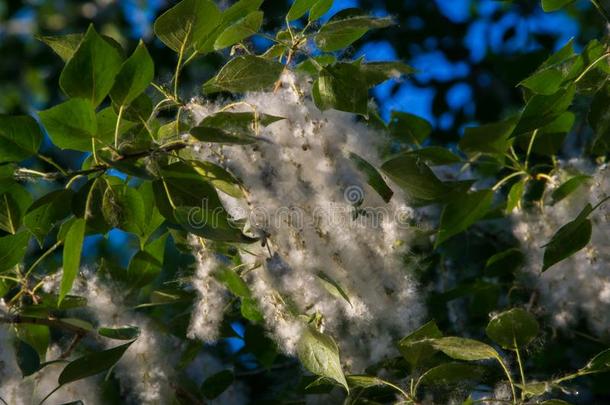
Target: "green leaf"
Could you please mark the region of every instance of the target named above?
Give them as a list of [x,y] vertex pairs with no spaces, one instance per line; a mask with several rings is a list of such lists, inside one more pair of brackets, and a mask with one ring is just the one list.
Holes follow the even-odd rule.
[[553,192],[551,196],[554,204],[555,204],[562,200],[580,188],[584,184],[591,180],[591,176],[585,175],[576,175],[563,183],[556,189]]
[[349,392],[349,388],[341,367],[338,348],[334,340],[330,336],[320,333],[309,325],[304,331],[298,343],[297,348],[298,357],[304,367],[315,375],[328,378],[340,384]]
[[213,273],[213,277],[222,284],[233,294],[238,297],[245,298],[249,298],[251,295],[250,289],[244,280],[233,270],[225,267],[221,267]]
[[[532,153],[545,156],[550,156],[558,154],[563,146],[567,133],[570,132],[575,121],[575,116],[572,112],[566,111],[557,117],[556,119],[540,128],[537,132],[531,150]],[[533,134],[527,134],[519,137],[519,143],[522,149],[526,151],[529,146],[530,141]]]
[[92,138],[97,134],[97,123],[95,111],[90,101],[80,98],[74,98],[39,113],[40,118],[51,139],[56,146],[63,149],[70,149],[82,151],[90,151],[92,147]]
[[177,53],[183,53],[191,48],[193,45],[202,40],[214,30],[220,24],[221,16],[221,12],[212,0],[182,0],[174,6],[158,17],[154,24],[154,30],[155,34],[164,44]]
[[426,163],[432,166],[447,165],[459,163],[463,160],[461,158],[444,147],[436,146],[431,146],[420,149],[416,149],[411,151],[405,152],[405,155],[412,156],[417,159],[423,160]]
[[420,378],[421,383],[427,385],[439,386],[445,388],[458,385],[462,388],[466,383],[475,384],[479,383],[484,375],[486,370],[481,366],[463,363],[450,362],[448,363],[441,364],[426,371]]
[[70,204],[66,204],[66,201],[71,201],[73,194],[71,190],[62,189],[50,192],[34,202],[29,208],[24,218],[24,226],[33,234],[41,245],[45,238],[49,233],[55,224],[66,217],[70,212],[71,208]]
[[85,219],[77,219],[70,225],[65,237],[63,253],[63,273],[60,286],[59,299],[60,304],[65,296],[69,293],[72,288],[73,283],[79,271],[86,224]]
[[33,118],[29,116],[9,116],[0,114],[0,163],[21,161],[37,153],[42,141],[43,136],[39,126]]
[[350,387],[362,388],[366,389],[367,388],[384,385],[384,381],[379,378],[374,376],[360,375],[347,375],[346,379]]
[[209,400],[212,400],[218,397],[225,391],[230,387],[234,380],[234,376],[232,371],[228,370],[224,370],[209,376],[211,377],[206,378],[201,387],[201,391],[205,398]]
[[18,338],[26,343],[36,350],[41,362],[45,362],[46,353],[50,339],[50,331],[48,326],[44,325],[25,324],[15,325],[16,334]]
[[0,237],[0,272],[2,272],[11,269],[20,262],[21,262],[25,254],[29,240],[29,236],[28,232],[22,231],[16,234]]
[[334,17],[329,22],[322,26],[314,38],[316,44],[322,51],[329,52],[337,51],[346,48],[360,38],[371,29],[375,29],[384,28],[393,25],[394,21],[390,18],[376,18],[365,16],[355,16],[343,19],[339,19]]
[[313,5],[310,10],[309,17],[309,21],[313,21],[317,20],[322,17],[325,13],[329,11],[333,4],[333,0],[317,0]]
[[448,196],[454,188],[450,184],[440,181],[434,174],[430,168],[417,158],[404,153],[394,158],[389,160],[382,164],[381,169],[388,176],[399,186],[405,190],[409,197],[418,201],[428,203],[441,201],[448,197]]
[[[113,145],[118,116],[112,107],[107,107],[98,112],[96,115],[97,128],[95,138],[102,143],[98,142],[96,146],[99,150],[103,145]],[[136,126],[136,123],[130,121],[123,117],[120,123],[118,132],[120,136]]]
[[391,79],[398,79],[403,76],[414,73],[415,69],[401,62],[370,62],[360,64],[360,69],[365,78],[368,87],[372,87]]
[[313,97],[316,105],[319,109],[324,110],[333,108],[340,111],[351,112],[366,116],[368,115],[368,86],[365,78],[357,64],[351,63],[337,63],[322,70],[313,85]]
[[63,385],[98,374],[109,369],[117,363],[128,348],[132,342],[106,350],[88,354],[77,359],[69,363],[62,371],[58,379],[59,385]]
[[21,210],[19,206],[17,201],[8,193],[4,193],[0,195],[0,229],[1,229],[11,234],[15,234],[20,226],[21,222]]
[[227,28],[219,35],[214,44],[214,48],[217,50],[224,49],[242,41],[247,38],[257,33],[261,27],[263,20],[263,11],[253,11],[243,18]]
[[558,10],[564,7],[573,2],[575,1],[573,0],[542,0],[542,7],[545,12],[550,12]]
[[538,334],[539,330],[539,325],[534,316],[525,310],[518,308],[514,308],[494,316],[489,322],[486,328],[486,333],[488,337],[505,349],[515,350],[526,346],[534,340]]
[[510,274],[514,273],[525,261],[525,255],[517,248],[511,248],[490,257],[487,261],[485,267],[485,273],[493,276]]
[[560,70],[555,68],[548,68],[536,72],[518,84],[530,90],[536,94],[551,95],[555,93],[559,90],[564,79],[564,76]]
[[438,246],[451,237],[465,230],[484,216],[488,211],[491,205],[494,194],[492,190],[479,190],[471,193],[455,196],[452,200],[443,210],[440,221],[439,229],[435,245]]
[[339,283],[338,283],[332,278],[325,273],[320,271],[315,274],[322,285],[330,294],[339,299],[343,299],[351,305],[351,301],[350,301],[349,297]]
[[114,328],[101,327],[97,330],[99,335],[105,337],[118,340],[133,340],[137,338],[140,334],[140,330],[138,327],[128,326],[124,326],[126,327]]
[[284,68],[281,63],[273,61],[253,55],[237,56],[227,63],[214,78],[211,79],[203,85],[203,91],[208,94],[221,91],[240,93],[250,91],[263,91],[271,88],[278,80]]
[[289,10],[285,18],[289,21],[297,20],[306,14],[310,9],[318,0],[295,0]]
[[610,349],[606,349],[598,354],[590,360],[587,364],[582,370],[586,370],[588,372],[605,372],[610,371]]
[[75,34],[70,34],[59,36],[37,36],[36,38],[50,47],[64,62],[68,62],[72,57],[75,52],[82,41],[84,35],[80,33]]
[[220,191],[235,198],[243,198],[244,194],[241,187],[241,182],[230,173],[223,168],[208,161],[193,161],[192,163],[196,172],[202,176]]
[[350,153],[350,158],[355,164],[359,171],[360,171],[365,175],[367,179],[367,183],[373,188],[386,203],[389,202],[393,195],[393,191],[389,187],[381,175],[374,166],[373,166],[364,159],[354,153]]
[[401,140],[414,144],[419,145],[429,136],[432,131],[432,125],[426,120],[413,114],[397,111],[392,111],[389,123],[389,128],[391,135]]
[[583,248],[589,243],[592,232],[592,224],[588,216],[592,211],[592,206],[588,203],[578,215],[576,219],[564,225],[555,233],[546,247],[544,254],[542,271],[545,271],[555,264],[569,257]]
[[106,220],[103,209],[104,195],[109,184],[104,177],[98,177],[90,180],[77,191],[74,195],[72,203],[72,209],[76,217],[85,219],[87,223],[86,230],[87,234],[98,233],[103,234],[110,230],[112,227]]
[[423,362],[434,355],[434,350],[431,344],[432,343],[426,339],[442,338],[442,333],[438,328],[434,321],[430,321],[425,324],[409,335],[400,340],[398,344],[398,348],[400,352],[405,359],[410,364],[412,369],[419,367]]
[[431,339],[431,343],[434,348],[442,352],[452,358],[458,360],[473,361],[491,359],[498,359],[499,355],[493,347],[479,341],[471,339],[456,337],[444,337],[442,338]]
[[468,154],[482,153],[494,155],[503,155],[512,144],[512,140],[509,139],[516,125],[516,119],[509,119],[504,121],[484,125],[476,127],[469,127],[465,129],[465,133],[459,143],[460,149]]
[[506,208],[505,213],[510,214],[516,208],[520,206],[520,203],[525,191],[525,187],[527,183],[528,179],[527,178],[523,178],[513,184],[510,189],[507,198]]
[[573,86],[563,89],[552,95],[536,95],[530,98],[527,103],[511,136],[516,136],[533,131],[553,122],[569,108],[572,103],[575,93],[575,86]]
[[594,96],[591,105],[588,115],[588,121],[595,134],[591,147],[592,152],[597,155],[602,155],[610,151],[610,110],[607,105],[610,105],[610,81],[607,81]]
[[261,126],[267,126],[284,118],[265,114],[256,114],[252,112],[218,112],[203,119],[198,126],[191,129],[190,134],[200,141],[205,142],[236,144],[251,144],[256,142],[261,139],[256,137],[256,129]]
[[133,288],[140,288],[150,283],[159,275],[162,270],[164,258],[166,242],[168,235],[167,233],[147,244],[144,249],[137,252],[130,261],[127,270],[127,283]]
[[113,87],[115,78],[121,67],[122,59],[120,52],[100,36],[91,25],[73,56],[67,63],[60,76],[60,86],[69,97],[89,99],[94,106],[99,105]]
[[145,234],[145,229],[147,225],[146,210],[143,199],[137,189],[123,184],[117,184],[106,188],[103,198],[102,207],[102,211],[107,223],[113,227],[141,236]]
[[122,64],[110,93],[113,102],[120,106],[128,105],[140,95],[147,88],[154,78],[154,63],[144,43],[140,41],[137,47],[131,56]]
[[23,377],[26,377],[35,373],[41,368],[41,364],[40,357],[32,346],[26,343],[19,339],[16,343],[15,351],[17,363],[21,371]]

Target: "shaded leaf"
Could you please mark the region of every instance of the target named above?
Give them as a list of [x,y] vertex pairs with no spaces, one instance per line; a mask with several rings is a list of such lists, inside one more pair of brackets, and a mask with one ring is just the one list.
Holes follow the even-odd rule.
[[58,383],[62,385],[98,374],[109,369],[117,363],[128,348],[132,342],[106,350],[98,352],[94,352],[81,357],[69,363],[62,371],[58,379]]
[[95,111],[90,101],[82,98],[74,98],[44,111],[39,112],[39,116],[53,143],[58,147],[64,149],[70,149],[82,151],[90,151],[92,148],[92,138],[97,134],[97,121]]
[[37,153],[43,139],[43,135],[36,121],[31,116],[10,116],[0,114],[0,163],[9,162],[17,162],[25,159]]
[[588,217],[592,210],[592,206],[588,203],[574,220],[562,226],[553,236],[550,241],[545,247],[542,272],[545,271],[555,264],[569,257],[583,248],[589,243],[592,232],[592,224]]
[[451,237],[465,230],[477,221],[485,216],[490,208],[494,194],[492,190],[479,190],[471,193],[455,196],[450,203],[445,206],[442,213],[437,238],[434,246],[438,246]]
[[372,29],[384,28],[394,24],[394,21],[390,18],[376,18],[365,16],[354,16],[344,19],[340,19],[334,17],[319,30],[314,39],[317,46],[322,50],[326,52],[337,51],[347,47],[360,38],[367,32]]
[[489,322],[486,328],[486,333],[488,337],[505,349],[511,349],[513,350],[524,347],[533,341],[536,337],[539,331],[539,325],[534,316],[525,310],[518,308],[514,308],[494,316]]
[[144,43],[140,41],[137,47],[131,56],[122,64],[110,93],[113,102],[118,105],[128,105],[142,93],[144,92],[154,78],[154,63]]
[[334,340],[330,336],[320,333],[309,325],[303,332],[297,346],[298,357],[305,368],[316,375],[329,378],[340,384],[349,392],[348,385],[341,367],[338,348]]
[[249,91],[261,91],[266,90],[272,87],[280,77],[284,67],[281,63],[265,59],[261,57],[250,55],[239,56],[231,60],[225,65],[221,69],[218,74],[203,85],[203,91],[207,94],[222,91],[238,93]]
[[63,255],[63,272],[59,294],[59,304],[63,299],[70,291],[80,268],[81,255],[83,244],[86,224],[85,219],[77,219],[72,222],[68,230],[65,237]]
[[254,11],[227,28],[219,35],[214,44],[214,49],[219,50],[234,45],[255,34],[259,31],[263,21],[263,11]]
[[201,390],[205,398],[211,400],[216,398],[219,396],[230,387],[234,380],[234,376],[232,371],[228,370],[224,370],[219,372],[212,375],[204,380],[201,387]]
[[404,140],[410,143],[419,145],[429,136],[432,130],[431,124],[425,119],[409,113],[397,111],[392,111],[389,126],[390,133],[398,139]]
[[354,153],[350,153],[350,158],[355,164],[358,169],[366,176],[367,182],[382,198],[386,203],[389,202],[393,195],[393,191],[392,191],[376,168],[369,163],[364,159]]
[[420,366],[422,362],[433,356],[434,352],[431,342],[426,339],[437,338],[443,337],[441,332],[434,321],[430,321],[425,324],[409,335],[400,340],[398,344],[398,348],[403,357],[405,358],[412,368],[416,368]]

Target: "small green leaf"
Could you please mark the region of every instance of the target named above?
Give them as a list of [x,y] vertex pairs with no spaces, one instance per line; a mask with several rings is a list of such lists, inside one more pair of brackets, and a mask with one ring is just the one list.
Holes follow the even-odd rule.
[[447,149],[443,147],[437,146],[431,146],[420,149],[416,149],[405,153],[407,155],[422,160],[427,164],[431,166],[448,165],[462,162],[461,158]]
[[253,144],[257,142],[261,139],[247,133],[230,131],[214,127],[202,126],[198,126],[191,129],[189,132],[193,137],[202,142],[239,145],[244,145]]
[[98,330],[98,335],[105,337],[118,340],[133,340],[137,338],[140,334],[140,330],[138,327],[126,326],[125,327],[115,328],[100,327]]
[[318,0],[295,0],[289,10],[285,18],[289,21],[297,20],[306,14],[310,9]]
[[511,248],[490,257],[487,261],[485,267],[485,273],[496,276],[510,274],[514,273],[525,261],[525,255],[517,248]]
[[15,234],[20,226],[21,222],[21,210],[19,206],[17,201],[8,193],[4,193],[0,195],[0,229],[1,229],[11,234]]
[[367,32],[372,29],[384,28],[393,25],[394,21],[390,18],[376,18],[365,16],[354,16],[343,19],[339,19],[334,17],[319,30],[314,39],[316,44],[322,51],[329,52],[337,51],[346,48],[360,38]]
[[17,337],[28,344],[36,350],[41,362],[45,362],[46,353],[50,339],[50,331],[48,326],[44,325],[25,324],[15,325]]
[[235,198],[243,198],[244,194],[240,186],[241,182],[230,173],[223,168],[208,161],[192,161],[195,171],[201,175],[215,187],[219,190]]
[[598,354],[590,360],[587,364],[583,369],[589,372],[605,372],[610,371],[610,349],[606,349]]
[[132,342],[106,350],[98,352],[94,352],[81,357],[69,363],[62,371],[58,379],[58,384],[63,385],[98,374],[109,369],[117,363],[125,352],[133,342]]
[[513,184],[509,190],[507,198],[506,209],[505,213],[510,214],[516,208],[520,206],[521,200],[524,194],[526,185],[528,180],[527,178],[523,178]]
[[560,88],[564,78],[562,72],[555,68],[548,68],[536,72],[521,82],[520,85],[530,90],[536,94],[551,95],[557,92]]
[[353,388],[369,388],[384,385],[384,381],[378,377],[363,375],[349,375],[345,377],[349,386]]
[[177,53],[183,53],[187,51],[196,43],[206,38],[220,23],[221,17],[221,12],[212,0],[182,0],[157,18],[154,24],[154,30],[155,34],[164,44]]
[[438,328],[434,321],[430,321],[425,324],[409,335],[400,340],[398,344],[398,348],[400,352],[410,365],[414,369],[420,366],[422,362],[433,356],[434,352],[431,342],[426,339],[442,338],[442,333]]
[[78,97],[90,100],[94,107],[99,105],[110,91],[113,86],[115,78],[121,67],[122,59],[120,52],[100,36],[91,25],[73,56],[67,63],[60,76],[60,85],[62,89],[68,96],[73,98]]
[[597,155],[602,155],[610,151],[610,109],[608,109],[608,105],[610,105],[610,81],[607,81],[594,96],[591,105],[588,115],[588,121],[595,134],[591,148],[593,153]]
[[29,240],[29,233],[25,231],[22,231],[16,234],[0,237],[0,272],[8,270],[12,268],[20,262],[21,262],[25,254]]
[[84,35],[80,33],[76,34],[70,34],[59,36],[40,36],[36,37],[36,38],[50,47],[64,62],[68,62],[72,57],[75,52],[82,41]]
[[438,235],[434,246],[438,246],[451,237],[465,230],[477,221],[485,216],[491,206],[494,194],[492,190],[482,190],[457,196],[444,208],[441,216]]
[[213,277],[222,284],[233,294],[238,297],[245,298],[249,298],[251,295],[250,289],[246,283],[235,271],[225,267],[222,267],[213,273]]
[[0,163],[21,161],[37,153],[42,141],[43,136],[39,126],[33,118],[29,116],[9,116],[0,114]]
[[515,350],[526,346],[538,336],[539,326],[534,316],[525,310],[518,308],[514,308],[494,316],[489,322],[486,328],[486,333],[488,337],[505,349]]
[[550,12],[558,10],[562,8],[575,1],[576,0],[542,0],[542,7],[545,12]]
[[446,388],[458,385],[462,388],[466,384],[475,384],[479,383],[484,375],[486,370],[481,366],[464,363],[451,362],[447,363],[441,364],[426,371],[420,378],[422,384]]
[[393,195],[393,191],[392,191],[376,168],[369,163],[364,159],[354,153],[350,153],[350,158],[355,164],[358,169],[365,175],[367,179],[367,183],[373,188],[386,203],[389,202]]
[[573,85],[565,89],[562,89],[552,95],[536,95],[530,98],[527,103],[511,136],[516,136],[533,131],[553,122],[569,108],[572,103],[575,93],[575,86]]
[[201,389],[202,393],[207,400],[212,400],[218,397],[225,391],[230,387],[234,380],[234,376],[232,371],[228,370],[223,370],[208,377],[202,384]]
[[334,340],[329,336],[321,333],[310,326],[305,329],[298,343],[297,348],[298,357],[305,368],[314,374],[322,377],[326,377],[335,381],[341,385],[349,392],[349,388],[341,367],[338,348]]
[[331,9],[334,0],[317,0],[313,5],[310,10],[309,17],[309,21],[313,21],[317,20],[323,16],[327,12]]
[[219,35],[214,44],[214,49],[219,50],[234,45],[255,34],[259,31],[263,21],[263,11],[253,11],[243,18],[227,28]]
[[471,339],[456,337],[445,337],[443,338],[431,339],[431,343],[434,348],[442,352],[453,359],[460,360],[471,361],[491,359],[498,359],[499,355],[493,347],[479,341]]
[[70,212],[70,204],[66,204],[66,201],[71,201],[73,195],[72,191],[63,189],[50,192],[34,202],[29,208],[24,218],[24,225],[36,238],[41,245],[45,238],[55,224],[66,217]]
[[214,78],[211,79],[203,85],[203,91],[207,94],[222,91],[240,93],[250,91],[263,91],[272,87],[280,77],[284,67],[281,63],[273,61],[253,55],[237,56],[227,63]]
[[516,125],[516,119],[508,119],[508,120],[476,127],[469,127],[465,129],[465,133],[459,143],[460,149],[468,154],[483,153],[494,155],[503,155],[512,144],[512,140],[509,139]]
[[564,225],[555,233],[546,247],[544,254],[542,271],[545,271],[555,264],[569,257],[583,248],[589,243],[592,232],[592,224],[588,217],[592,210],[592,206],[588,203],[579,214],[576,219]]
[[389,126],[390,134],[400,140],[405,140],[406,142],[418,145],[422,143],[430,134],[432,131],[432,125],[426,120],[413,114],[397,111],[392,111]]
[[95,111],[90,101],[82,98],[74,98],[39,113],[40,118],[51,139],[56,146],[63,149],[70,149],[82,151],[90,151],[92,147],[92,138],[97,134],[97,123]]
[[127,283],[133,288],[140,288],[150,283],[159,275],[162,270],[164,258],[166,242],[168,235],[167,233],[150,242],[134,255],[130,261],[127,270]]
[[365,78],[368,87],[372,87],[391,79],[398,79],[403,76],[414,73],[415,69],[401,62],[370,62],[360,64],[360,69]]
[[60,304],[65,296],[69,293],[72,288],[73,283],[79,271],[86,224],[85,219],[76,219],[68,229],[65,237],[63,255],[63,273],[60,286],[59,299]]
[[325,273],[320,270],[316,275],[323,286],[330,294],[337,298],[343,299],[351,305],[351,301],[350,301],[349,297],[339,283],[338,283],[332,278]]
[[325,68],[320,72],[318,79],[313,83],[313,96],[316,106],[322,110],[326,110],[332,108],[340,111],[351,112],[366,116],[368,115],[368,87],[366,79],[360,70],[358,65],[351,63],[339,63]]
[[554,204],[555,204],[562,200],[580,188],[584,184],[591,180],[591,176],[585,175],[576,175],[563,183],[556,189],[553,192],[551,196]]
[[41,364],[40,357],[34,348],[30,345],[26,343],[19,339],[16,343],[15,351],[17,363],[21,371],[23,377],[26,377],[35,373],[41,368]]
[[131,56],[122,64],[110,93],[113,102],[120,106],[124,106],[128,105],[142,93],[144,92],[154,78],[154,63],[144,43],[140,41],[137,47]]

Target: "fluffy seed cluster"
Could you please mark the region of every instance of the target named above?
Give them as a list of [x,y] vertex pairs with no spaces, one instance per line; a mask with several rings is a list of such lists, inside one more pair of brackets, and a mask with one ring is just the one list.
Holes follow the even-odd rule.
[[[320,315],[326,332],[337,339],[345,365],[353,371],[361,371],[364,365],[381,359],[393,350],[393,340],[413,330],[424,316],[424,307],[415,282],[404,260],[410,256],[409,247],[415,231],[412,225],[423,222],[398,192],[387,205],[369,185],[350,157],[350,153],[355,153],[374,165],[380,165],[380,151],[390,143],[384,134],[355,121],[353,114],[319,110],[311,103],[309,86],[286,73],[280,90],[274,93],[254,93],[247,95],[236,111],[255,111],[285,118],[260,130],[261,141],[252,146],[201,144],[197,157],[221,164],[243,181],[248,194],[243,200],[221,195],[224,205],[233,217],[246,219],[248,229],[265,241],[242,251],[242,261],[250,270],[246,279],[276,340],[287,354],[294,354],[303,326],[301,315]],[[208,252],[199,253],[200,267],[194,282],[202,295],[191,322],[191,333],[196,336],[214,338],[210,329],[219,319],[211,311],[222,306],[215,291],[210,293],[209,269],[215,265]],[[218,110],[218,105],[193,102],[188,106],[196,123]],[[342,298],[339,288],[349,299]]]
[[547,198],[543,209],[517,212],[513,214],[513,230],[515,235],[522,243],[528,262],[526,269],[528,280],[534,282],[540,296],[541,304],[557,327],[569,327],[582,318],[586,319],[591,330],[602,336],[610,335],[610,243],[610,201],[600,206],[590,215],[593,225],[591,241],[586,247],[571,257],[553,266],[541,274],[544,246],[559,228],[575,218],[587,203],[595,205],[610,194],[610,168],[607,164],[596,168],[581,160],[571,160],[561,164],[562,168],[555,177],[552,187],[556,188],[576,171],[590,174],[590,181],[568,197],[554,204]]

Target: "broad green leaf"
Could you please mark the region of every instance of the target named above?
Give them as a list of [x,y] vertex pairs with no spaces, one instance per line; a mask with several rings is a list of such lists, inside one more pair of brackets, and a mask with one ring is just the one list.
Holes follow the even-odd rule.
[[562,226],[553,236],[550,241],[545,247],[542,272],[545,271],[555,264],[569,257],[583,248],[589,243],[592,232],[592,224],[588,217],[592,210],[592,206],[588,203],[574,220]]
[[107,223],[115,228],[119,228],[125,231],[133,233],[139,236],[144,235],[147,224],[146,211],[143,200],[137,189],[123,184],[110,186],[106,189],[103,196],[102,211]]
[[591,180],[591,176],[585,175],[576,175],[563,183],[556,189],[553,192],[551,196],[554,204],[555,204],[567,197],[573,193],[577,190],[584,184]]
[[421,363],[434,355],[434,350],[431,344],[432,343],[426,339],[442,338],[442,333],[438,328],[434,321],[430,321],[425,324],[409,335],[400,340],[398,344],[398,348],[400,352],[410,365],[412,369],[419,367]]
[[525,347],[535,339],[539,331],[539,325],[535,317],[525,310],[518,308],[514,308],[494,316],[489,322],[486,328],[486,333],[488,337],[505,349],[510,349],[514,350]]
[[214,44],[214,48],[217,50],[224,49],[242,41],[247,38],[255,34],[259,31],[263,21],[263,11],[254,11],[249,14],[226,29],[219,35]]
[[517,248],[511,248],[490,257],[487,261],[485,267],[485,273],[496,276],[510,274],[514,273],[525,261],[525,255]]
[[29,233],[25,231],[22,231],[16,234],[0,237],[0,272],[8,270],[12,268],[20,262],[21,262],[25,254],[29,240]]
[[462,388],[466,384],[476,384],[480,382],[486,371],[484,367],[465,363],[450,362],[448,363],[441,364],[426,371],[420,378],[422,384],[446,388],[458,385]]
[[317,20],[323,16],[327,12],[331,9],[334,0],[317,0],[313,5],[310,10],[309,17],[309,21],[313,21]]
[[460,360],[471,361],[491,359],[498,359],[499,355],[496,350],[492,347],[486,344],[476,340],[466,338],[454,337],[444,337],[442,338],[431,339],[431,343],[434,348],[442,352],[453,359]]
[[422,143],[430,134],[432,131],[432,126],[427,120],[409,113],[397,111],[392,111],[389,126],[390,134],[400,140],[405,140],[406,142],[418,145]]
[[315,274],[322,285],[330,294],[339,299],[343,299],[351,305],[351,302],[348,295],[344,290],[339,283],[325,273],[320,271]]
[[34,348],[30,345],[26,343],[21,340],[17,340],[15,349],[16,361],[18,366],[21,371],[23,377],[26,377],[35,373],[41,368],[41,364],[40,357]]
[[412,156],[423,161],[431,166],[447,165],[452,164],[459,163],[463,160],[460,157],[453,153],[448,149],[444,147],[436,146],[431,146],[420,149],[416,149],[405,153],[405,155]]
[[391,79],[397,79],[405,75],[411,74],[415,72],[415,69],[401,62],[370,62],[360,64],[360,68],[368,87],[372,87]]
[[99,105],[113,87],[115,78],[121,67],[122,59],[120,52],[100,36],[91,25],[73,56],[67,63],[60,76],[60,86],[67,95],[73,98],[79,97],[90,100],[94,107]]
[[201,175],[215,187],[219,190],[235,198],[243,198],[244,194],[241,187],[241,182],[230,173],[223,168],[208,161],[192,161],[195,171]]
[[557,92],[560,88],[564,78],[563,74],[559,69],[553,68],[548,68],[536,72],[518,84],[530,90],[536,94],[551,95]]
[[244,145],[252,144],[258,142],[261,138],[242,132],[236,132],[215,127],[203,126],[200,125],[191,129],[189,132],[194,138],[202,142],[217,143],[225,144]]
[[243,317],[248,320],[254,323],[260,323],[264,321],[264,317],[259,308],[257,303],[255,299],[251,298],[242,298],[240,308],[240,312]]
[[84,35],[79,33],[77,34],[70,34],[59,36],[37,36],[36,38],[50,47],[64,62],[68,62],[70,60],[80,44],[84,36]]
[[331,54],[325,54],[317,56],[308,58],[296,66],[296,71],[301,71],[313,77],[315,77],[322,68],[333,64],[337,61],[337,57]]
[[306,14],[310,9],[318,0],[294,0],[286,16],[287,20],[290,21],[296,20],[300,18]]
[[128,105],[140,95],[147,88],[154,78],[154,63],[144,43],[140,41],[137,47],[131,56],[122,64],[110,93],[113,102],[120,106],[124,106]]
[[15,325],[17,337],[28,344],[36,350],[41,362],[45,362],[46,353],[50,339],[50,332],[49,327],[45,325],[25,324]]
[[465,230],[485,215],[488,211],[491,205],[494,194],[492,190],[481,190],[466,194],[455,196],[451,201],[443,210],[440,221],[439,229],[435,245],[438,246],[451,237]]
[[399,186],[404,189],[410,198],[426,203],[441,201],[447,197],[454,188],[438,179],[429,167],[425,165],[422,161],[407,154],[402,154],[382,164],[381,169],[388,176]]
[[90,101],[82,98],[74,98],[53,107],[47,110],[39,112],[39,116],[53,143],[58,147],[64,149],[70,149],[82,151],[90,151],[92,147],[92,138],[97,134],[97,123],[95,111]]
[[349,393],[349,388],[341,367],[338,347],[332,337],[321,333],[310,326],[303,330],[303,333],[298,343],[297,348],[298,357],[304,367],[315,375],[331,379],[343,386]]
[[514,209],[520,207],[521,200],[523,196],[525,191],[525,187],[527,183],[527,178],[522,178],[513,184],[509,190],[507,198],[506,208],[505,212],[508,214],[512,213]]
[[588,362],[586,366],[582,369],[590,372],[605,372],[610,371],[610,349],[606,349],[598,354]]
[[257,142],[260,138],[257,138],[255,129],[261,126],[267,126],[284,118],[260,113],[256,114],[252,112],[219,112],[206,117],[202,120],[197,127],[191,129],[190,133],[197,139],[203,142],[225,143],[232,144],[249,144]]
[[15,234],[20,226],[21,222],[22,213],[17,201],[8,193],[2,193],[0,196],[0,229],[1,229],[11,234]]
[[105,337],[118,340],[133,340],[137,338],[140,334],[140,330],[138,327],[130,326],[124,326],[126,327],[114,328],[101,327],[97,330],[99,335]]
[[542,0],[542,7],[545,12],[550,12],[558,10],[562,8],[575,1],[576,0]]
[[222,267],[213,273],[213,277],[227,288],[230,292],[236,296],[243,298],[249,298],[251,295],[250,289],[244,280],[233,270],[226,267]]
[[379,378],[374,376],[360,375],[348,375],[345,376],[349,386],[351,387],[364,388],[371,388],[371,387],[384,385],[384,381]]
[[281,63],[273,61],[260,57],[252,55],[245,55],[236,57],[223,66],[218,74],[203,85],[203,91],[206,93],[212,93],[222,91],[240,93],[250,91],[263,91],[271,88],[279,79],[284,67]]
[[128,349],[132,342],[106,350],[92,353],[85,355],[69,363],[62,371],[58,379],[58,384],[63,385],[98,374],[113,367],[120,359],[126,350]]
[[84,185],[74,194],[72,204],[72,209],[76,217],[85,219],[87,224],[85,233],[90,234],[98,233],[103,234],[110,230],[112,227],[106,220],[103,209],[104,197],[106,189],[110,186],[104,177],[98,177],[90,180]]
[[201,387],[201,391],[204,397],[209,400],[212,400],[218,397],[225,391],[230,387],[234,380],[234,375],[232,371],[228,370],[224,370],[219,372],[212,375],[204,380]]
[[21,161],[37,153],[43,138],[40,128],[34,119],[29,116],[9,116],[0,114],[0,163]]
[[312,91],[316,106],[322,110],[326,110],[332,108],[340,111],[351,112],[366,116],[368,115],[368,87],[365,76],[362,73],[358,65],[353,63],[339,63],[325,68],[320,72],[318,79],[314,82]]
[[394,21],[390,18],[377,18],[365,16],[355,16],[343,19],[333,19],[321,27],[314,39],[316,44],[322,51],[329,52],[337,51],[346,48],[360,38],[367,32],[372,29],[384,28],[393,25]]
[[164,44],[177,53],[184,53],[192,47],[193,45],[202,40],[214,30],[220,24],[221,16],[221,12],[212,0],[182,0],[174,6],[158,17],[154,24],[154,30],[155,34]]
[[536,95],[530,98],[527,103],[511,136],[516,136],[533,131],[553,122],[571,106],[575,93],[575,87],[573,85],[565,89],[562,89],[552,95]]
[[166,242],[168,235],[167,233],[150,242],[134,255],[130,261],[127,270],[127,283],[133,288],[140,288],[152,282],[159,274],[162,270],[164,258]]
[[610,151],[610,110],[607,105],[610,105],[610,81],[607,81],[594,96],[591,105],[588,115],[588,121],[595,134],[591,147],[592,152],[597,155],[602,155]]
[[[99,149],[105,145],[113,145],[118,116],[112,107],[107,107],[98,112],[96,115],[97,128],[95,138],[100,141],[95,145]],[[128,131],[136,126],[136,123],[128,120],[124,117],[122,117],[119,127],[119,141],[121,142],[121,136]],[[122,146],[120,142],[118,146]]]
[[393,191],[392,191],[376,168],[369,163],[364,159],[354,153],[350,153],[350,158],[355,164],[358,169],[366,176],[367,182],[382,198],[386,203],[389,202],[393,195]]
[[86,223],[85,219],[76,219],[71,225],[67,231],[64,243],[63,258],[63,273],[60,286],[59,299],[59,304],[63,299],[70,291],[80,268],[81,256],[85,232]]
[[71,207],[66,201],[71,201],[73,195],[72,191],[63,189],[50,192],[34,202],[29,208],[24,218],[24,226],[33,234],[41,245],[45,238],[55,224],[66,217],[70,213]]
[[468,154],[483,153],[495,155],[503,155],[513,143],[509,138],[516,125],[516,119],[508,119],[508,120],[476,127],[470,127],[466,128],[463,136],[459,143],[460,149]]
[[[550,156],[558,154],[563,146],[565,138],[572,128],[575,121],[575,116],[572,112],[566,111],[560,115],[553,121],[538,129],[531,150],[532,153],[545,156]],[[524,151],[528,149],[530,141],[533,134],[527,134],[519,137],[519,144]]]

